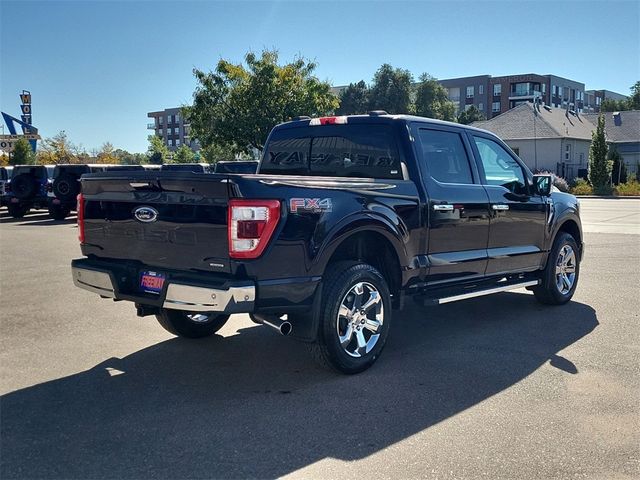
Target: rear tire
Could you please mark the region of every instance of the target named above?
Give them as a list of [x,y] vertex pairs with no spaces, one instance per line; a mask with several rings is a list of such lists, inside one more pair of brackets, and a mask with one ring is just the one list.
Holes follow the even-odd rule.
[[7,208],[8,208],[8,214],[14,218],[21,218],[25,216],[29,209],[26,207],[18,205],[13,204],[9,204]]
[[547,260],[547,264],[541,276],[541,284],[533,288],[534,295],[539,302],[550,305],[561,305],[570,301],[575,292],[578,283],[580,267],[578,246],[574,237],[569,234],[561,231],[556,237],[551,251]]
[[310,347],[311,353],[321,364],[346,374],[355,374],[368,369],[379,357],[386,342],[391,322],[392,307],[389,289],[380,272],[370,265],[356,262],[338,262],[328,268],[323,281],[323,298],[318,315],[319,320],[317,340]]
[[212,335],[223,327],[229,318],[229,315],[219,315],[212,313],[189,312],[169,309],[161,309],[160,313],[156,315],[157,320],[163,328],[174,335],[187,338],[204,338]]

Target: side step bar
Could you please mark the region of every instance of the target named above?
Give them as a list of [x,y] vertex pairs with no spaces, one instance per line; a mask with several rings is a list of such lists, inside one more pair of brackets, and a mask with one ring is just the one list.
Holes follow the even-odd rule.
[[521,288],[535,286],[539,284],[541,280],[532,280],[518,283],[510,283],[500,286],[482,290],[478,290],[451,296],[433,299],[435,304],[444,304],[491,294],[503,292]]

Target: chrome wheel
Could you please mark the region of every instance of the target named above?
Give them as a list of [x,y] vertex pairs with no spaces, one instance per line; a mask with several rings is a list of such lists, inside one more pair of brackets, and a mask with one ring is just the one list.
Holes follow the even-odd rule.
[[556,286],[559,292],[563,295],[569,294],[575,282],[576,276],[576,255],[573,249],[570,245],[564,245],[560,250],[556,263],[555,271],[556,281]]
[[378,341],[384,320],[384,309],[381,294],[375,286],[367,282],[360,282],[353,285],[342,300],[337,314],[336,327],[340,344],[346,353],[353,357],[360,357],[370,352],[375,346]]

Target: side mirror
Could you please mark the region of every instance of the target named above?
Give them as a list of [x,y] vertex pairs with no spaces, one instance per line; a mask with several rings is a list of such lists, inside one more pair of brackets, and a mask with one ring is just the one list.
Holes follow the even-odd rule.
[[552,175],[533,175],[533,188],[535,193],[542,196],[548,196],[551,194],[552,184]]

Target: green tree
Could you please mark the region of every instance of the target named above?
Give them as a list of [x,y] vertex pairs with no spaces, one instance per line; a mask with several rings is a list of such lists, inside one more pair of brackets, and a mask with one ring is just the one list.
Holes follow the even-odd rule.
[[152,164],[162,164],[166,162],[169,155],[169,151],[167,146],[166,146],[162,137],[155,135],[150,135],[148,138],[149,144],[148,151],[147,149],[148,162]]
[[396,114],[410,113],[412,111],[411,94],[413,78],[410,72],[404,69],[394,68],[388,64],[383,64],[374,75],[373,83],[369,92],[369,110],[384,110],[389,113]]
[[415,104],[415,111],[416,115],[443,120],[451,121],[455,121],[455,105],[448,98],[448,92],[435,78],[424,72],[419,78],[419,82],[416,87]]
[[29,165],[34,164],[36,158],[32,148],[28,140],[22,137],[13,143],[13,151],[10,156],[9,165]]
[[628,106],[627,101],[623,100],[618,101],[610,98],[605,98],[602,102],[600,106],[600,112],[608,112],[623,111],[628,110]]
[[369,89],[364,81],[349,84],[340,94],[340,105],[336,111],[338,115],[364,114],[368,111],[369,105]]
[[190,163],[194,162],[194,153],[187,145],[183,144],[175,151],[173,158],[173,163]]
[[631,88],[631,95],[628,101],[629,110],[640,110],[640,81],[637,81]]
[[612,182],[615,186],[621,183],[626,183],[628,176],[626,166],[621,155],[616,148],[614,144],[609,147],[608,159],[612,165],[612,175],[611,173]]
[[229,145],[223,146],[215,144],[211,144],[201,149],[199,153],[203,159],[202,161],[213,164],[219,161],[231,161],[237,159],[251,159],[252,157],[248,154],[241,151],[241,149],[234,145]]
[[214,145],[226,146],[235,145],[248,152],[251,148],[262,149],[267,137],[273,126],[300,115],[319,116],[331,113],[338,107],[338,99],[330,91],[330,85],[314,76],[316,64],[300,57],[289,63],[282,65],[278,64],[278,51],[265,49],[260,56],[252,53],[245,54],[245,64],[234,64],[226,60],[220,60],[212,73],[194,69],[197,85],[193,98],[193,106],[183,108],[183,113],[190,123],[192,136],[200,141],[203,146]]
[[470,124],[474,122],[479,121],[485,120],[485,116],[475,105],[471,105],[469,109],[461,111],[457,118],[458,123],[465,124]]
[[609,182],[611,171],[611,163],[607,158],[607,153],[608,149],[606,141],[605,130],[605,125],[604,114],[598,115],[598,121],[596,129],[592,134],[592,140],[589,153],[589,181],[593,188],[595,193],[600,194],[608,193],[610,189]]

